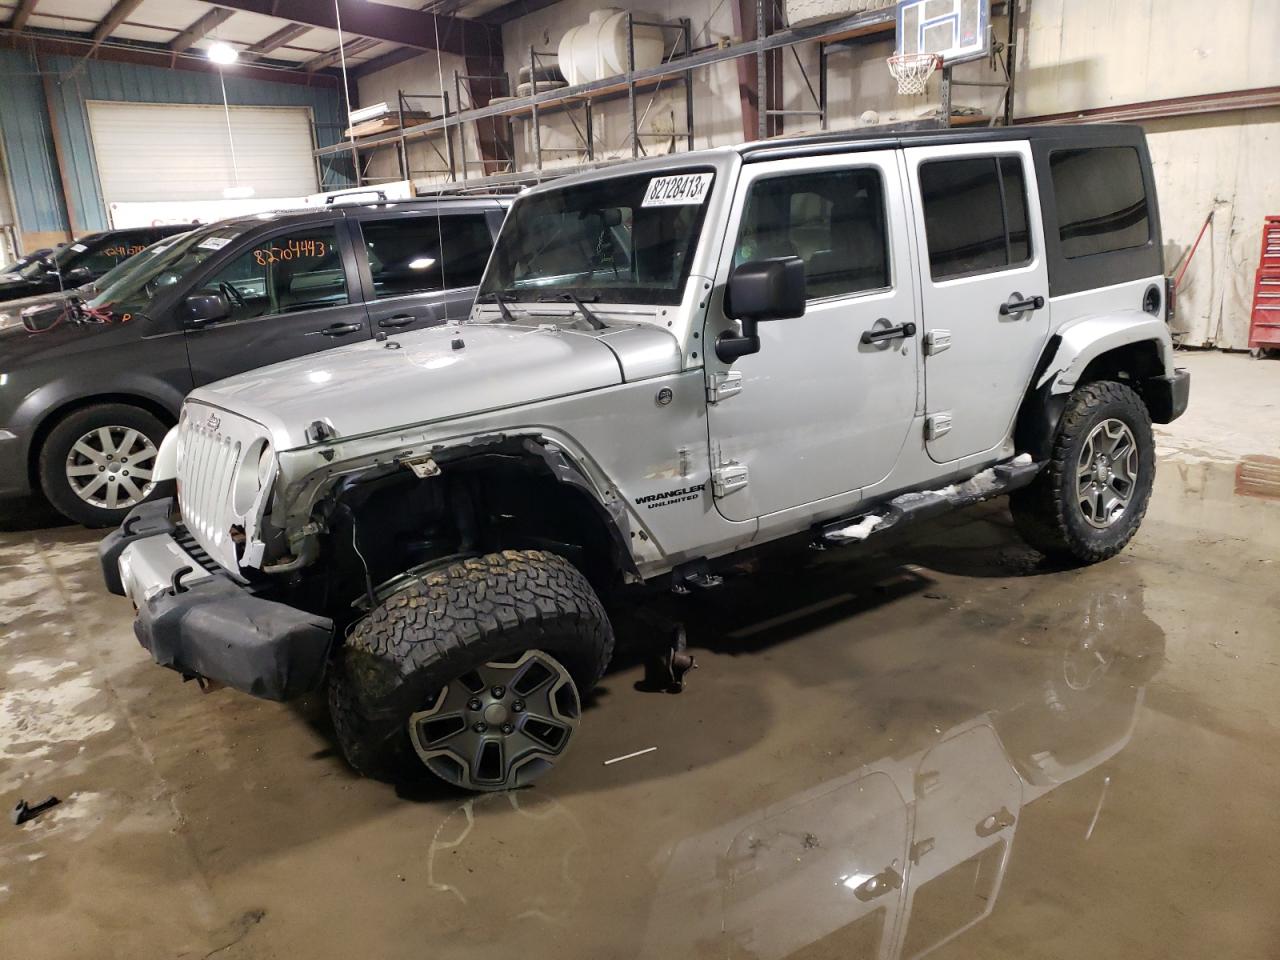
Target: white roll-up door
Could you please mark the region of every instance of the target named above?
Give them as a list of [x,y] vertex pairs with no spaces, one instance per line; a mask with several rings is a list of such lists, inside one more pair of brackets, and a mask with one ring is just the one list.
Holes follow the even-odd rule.
[[[235,186],[250,187],[257,198],[304,196],[318,191],[312,151],[311,112],[307,107],[230,107],[230,140],[227,116],[222,105],[176,105],[89,101],[88,108],[94,153],[105,203],[166,200],[221,200],[225,189]],[[232,142],[239,176],[233,177]]]

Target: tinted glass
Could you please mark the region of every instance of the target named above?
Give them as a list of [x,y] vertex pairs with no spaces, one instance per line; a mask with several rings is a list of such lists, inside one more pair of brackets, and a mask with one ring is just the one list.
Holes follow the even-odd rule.
[[90,249],[71,260],[70,269],[87,268],[96,276],[104,273],[133,256],[143,251],[152,240],[141,234],[117,234],[107,236],[90,245]]
[[799,255],[805,262],[808,297],[813,299],[887,287],[890,283],[883,191],[880,173],[872,168],[779,177],[758,181],[751,189],[734,256],[735,266],[749,261]]
[[492,245],[492,237],[484,214],[408,217],[362,222],[361,227],[373,281],[375,299],[381,299],[452,288],[475,286],[480,282]]
[[[601,301],[679,304],[698,241],[707,204],[705,194],[700,202],[645,203],[653,174],[606,178],[533,195],[517,200],[504,225],[481,294],[501,292],[509,298],[533,300],[570,293]],[[688,179],[695,171],[689,170],[678,179]],[[708,176],[706,192],[712,187]]]
[[1009,247],[1009,259],[1011,264],[1025,263],[1031,259],[1031,249],[1027,210],[1026,189],[1021,160],[1016,157],[1001,157],[999,163],[1002,180],[1006,225]]
[[330,227],[304,229],[288,234],[258,241],[252,248],[243,252],[205,281],[193,294],[223,294],[231,308],[230,318],[236,321],[334,306],[349,303],[342,260],[336,244],[335,229]]
[[1057,208],[1061,244],[1064,257],[1072,258],[1142,246],[1150,239],[1149,212],[1138,151],[1131,147],[1103,147],[1051,152],[1049,161]]
[[1003,269],[1027,262],[1031,255],[1024,176],[1020,159],[1016,157],[970,158],[927,162],[919,170],[932,277],[936,280]]

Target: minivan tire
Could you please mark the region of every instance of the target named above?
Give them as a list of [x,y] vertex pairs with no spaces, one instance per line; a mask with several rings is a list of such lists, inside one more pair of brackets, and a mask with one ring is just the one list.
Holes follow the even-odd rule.
[[[155,495],[155,488],[150,486],[150,472],[156,467],[156,455],[168,428],[157,416],[139,407],[121,403],[102,403],[81,408],[65,416],[52,428],[41,447],[37,463],[39,482],[47,499],[64,516],[87,527],[96,528],[118,525],[135,505]],[[140,478],[123,463],[111,468],[119,473],[117,496],[121,505],[113,509],[106,505],[106,497],[89,494],[95,503],[76,492],[69,470],[76,469],[69,462],[75,445],[87,436],[102,430],[119,445],[129,441],[130,449],[138,454],[133,462],[149,476]],[[82,456],[79,469],[86,470],[93,464]],[[142,497],[134,497],[128,492],[131,487],[141,489]],[[110,472],[105,464],[99,464],[104,475]],[[131,480],[124,479],[127,471]]]
[[[1096,381],[1079,386],[1069,395],[1047,465],[1032,484],[1009,495],[1014,524],[1025,541],[1049,558],[1092,564],[1113,557],[1130,541],[1144,518],[1150,498],[1155,472],[1154,441],[1149,411],[1134,389],[1117,381]],[[1106,435],[1108,430],[1133,442],[1133,459],[1136,471],[1126,502],[1105,527],[1090,521],[1077,485],[1082,474],[1081,457],[1091,439]]]
[[[455,786],[472,790],[497,790],[526,785],[550,767],[559,756],[508,771],[508,732],[503,730],[503,782],[475,783],[472,770],[449,758],[422,757],[410,732],[411,720],[435,704],[456,700],[456,685],[535,650],[553,670],[562,665],[572,680],[573,691],[563,691],[575,708],[603,674],[613,652],[614,636],[607,614],[586,578],[564,558],[548,552],[510,550],[448,563],[424,574],[386,599],[352,629],[336,656],[329,676],[329,708],[336,736],[346,760],[360,774],[391,781],[425,768]],[[446,707],[465,716],[467,726],[483,725],[470,697],[490,699],[488,685]],[[501,722],[523,720],[502,710]],[[508,693],[508,708],[516,686],[514,680]],[[516,726],[512,733],[523,736],[524,727]],[[533,719],[532,697],[527,718]],[[576,727],[576,715],[567,726]]]

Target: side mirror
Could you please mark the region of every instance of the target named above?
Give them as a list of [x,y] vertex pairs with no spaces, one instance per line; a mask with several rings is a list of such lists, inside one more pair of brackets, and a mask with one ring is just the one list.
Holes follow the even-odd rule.
[[230,316],[230,308],[226,299],[220,294],[194,294],[183,300],[182,315],[183,322],[189,324],[201,324],[213,322],[225,319]]
[[716,353],[723,363],[731,363],[739,357],[758,352],[760,348],[757,322],[800,317],[804,315],[806,303],[806,282],[803,259],[794,256],[747,262],[736,268],[730,276],[725,298],[725,313],[729,318],[739,320],[742,328],[742,335],[721,334],[716,343]]
[[93,279],[93,272],[87,267],[82,266],[72,269],[63,275],[63,281],[68,284],[79,285],[88,282]]

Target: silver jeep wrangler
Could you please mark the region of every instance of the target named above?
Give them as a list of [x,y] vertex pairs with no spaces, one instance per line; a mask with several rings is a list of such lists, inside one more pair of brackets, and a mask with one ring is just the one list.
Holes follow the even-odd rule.
[[1059,126],[861,136],[823,135],[647,159],[530,188],[508,214],[468,321],[284,362],[195,390],[158,456],[157,477],[177,476],[177,499],[143,503],[100,547],[106,584],[137,605],[136,634],[156,661],[185,675],[281,700],[327,685],[334,726],[347,758],[359,771],[388,776],[419,765],[462,788],[493,791],[530,783],[563,756],[615,643],[604,599],[648,583],[680,591],[715,584],[719,565],[765,543],[796,537],[820,546],[861,541],[919,519],[1008,492],[1018,529],[1041,552],[1079,562],[1098,562],[1122,550],[1144,517],[1155,469],[1151,422],[1170,422],[1186,409],[1189,376],[1174,367],[1158,212],[1145,136],[1137,126]]

